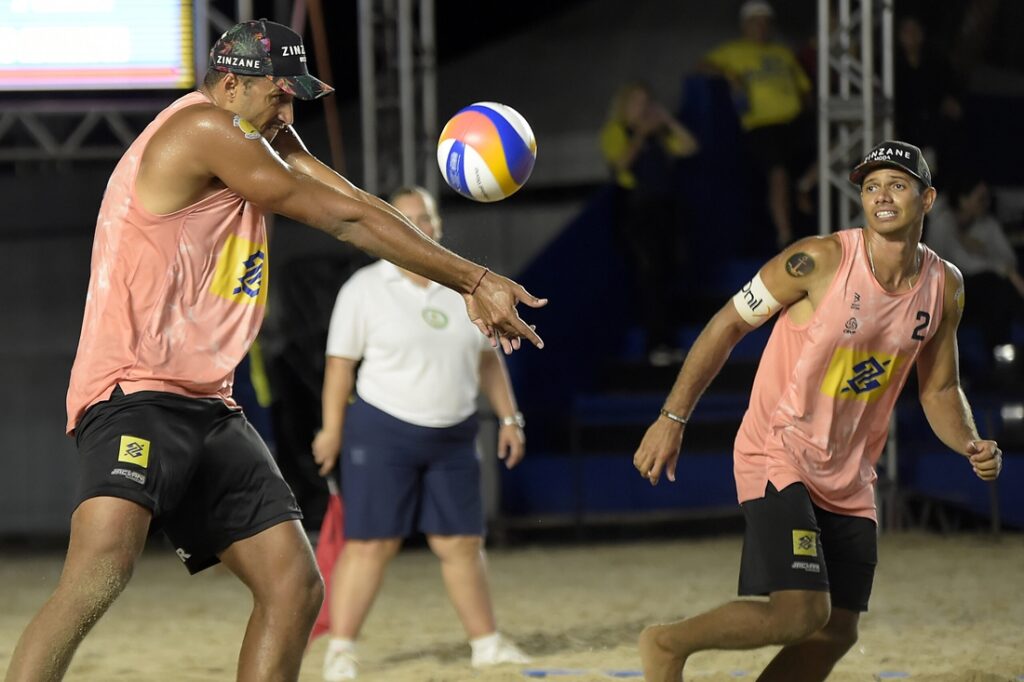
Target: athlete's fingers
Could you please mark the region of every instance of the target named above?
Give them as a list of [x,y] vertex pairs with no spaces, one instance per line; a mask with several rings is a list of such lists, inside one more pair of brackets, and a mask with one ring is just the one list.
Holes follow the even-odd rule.
[[648,473],[647,477],[653,487],[658,484],[664,465],[664,461],[658,458],[656,458],[653,466]]
[[678,453],[670,458],[667,464],[666,469],[666,476],[670,482],[676,482],[676,468],[678,460]]
[[503,351],[506,355],[511,355],[514,349],[510,340],[508,337],[501,335],[503,336],[499,336],[500,343]]

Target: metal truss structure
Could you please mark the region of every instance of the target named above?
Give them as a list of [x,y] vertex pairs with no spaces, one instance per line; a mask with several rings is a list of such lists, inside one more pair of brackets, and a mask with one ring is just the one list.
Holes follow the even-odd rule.
[[363,170],[362,187],[375,195],[402,185],[419,184],[436,196],[439,186],[436,164],[437,96],[435,24],[435,0],[359,0],[359,51]]
[[[166,106],[166,99],[114,97],[84,99],[47,97],[43,99],[7,98],[0,103],[0,164],[28,162],[59,162],[61,166],[69,162],[118,159],[156,113]],[[194,16],[196,25],[195,46],[196,74],[205,72],[210,34],[218,35],[236,22],[209,0],[194,0]],[[237,0],[234,4],[235,15],[241,18],[251,18],[253,0]],[[285,3],[277,2],[279,11]]]
[[893,0],[818,0],[818,123],[819,231],[822,235],[853,224],[861,214],[859,196],[847,179],[851,165],[882,139],[893,137],[893,48]]

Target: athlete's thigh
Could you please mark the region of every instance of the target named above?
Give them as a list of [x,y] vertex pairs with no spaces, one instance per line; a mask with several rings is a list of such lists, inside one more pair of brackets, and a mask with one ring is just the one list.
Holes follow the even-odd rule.
[[301,585],[305,581],[311,581],[319,575],[312,549],[300,522],[296,520],[285,520],[246,538],[234,542],[219,554],[219,559],[257,595],[266,594],[282,589],[290,589],[296,585],[295,578]]
[[217,563],[217,555],[236,542],[253,536],[277,524],[302,517],[296,500],[264,442],[240,412],[222,406],[220,415],[212,424],[203,443],[203,450],[188,489],[174,513],[165,518],[165,531],[174,544],[180,557],[190,572],[195,573]]
[[815,511],[805,487],[799,483],[792,484],[779,491],[769,482],[764,497],[742,503],[746,525],[741,562],[739,595],[765,595],[782,590],[794,590],[829,591],[829,580]]
[[877,525],[870,519],[833,513],[819,508],[815,511],[821,527],[821,539],[828,573],[833,606],[854,612],[867,611],[877,562]]

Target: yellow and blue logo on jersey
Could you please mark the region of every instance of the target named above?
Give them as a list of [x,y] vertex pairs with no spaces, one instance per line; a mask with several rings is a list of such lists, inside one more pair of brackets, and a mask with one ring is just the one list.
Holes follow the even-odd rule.
[[268,278],[268,253],[266,244],[257,244],[237,235],[230,235],[219,255],[210,290],[213,294],[234,302],[249,304],[265,304]]
[[808,530],[792,530],[793,548],[793,555],[804,556],[817,557],[817,532]]
[[821,386],[821,393],[838,399],[850,399],[871,402],[878,398],[886,389],[901,362],[901,357],[882,353],[846,348],[837,348],[833,355]]
[[142,468],[147,468],[150,449],[150,441],[135,436],[127,435],[122,435],[120,439],[118,461],[133,464]]

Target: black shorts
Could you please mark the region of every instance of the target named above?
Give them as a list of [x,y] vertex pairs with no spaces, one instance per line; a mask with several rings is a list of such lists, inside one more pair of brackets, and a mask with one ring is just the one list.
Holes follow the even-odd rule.
[[791,121],[779,124],[763,126],[749,130],[746,134],[748,149],[753,160],[764,173],[777,166],[782,166],[792,173],[800,173],[813,159],[814,139],[807,136],[808,120],[801,116]]
[[232,410],[219,399],[195,399],[162,392],[146,391],[125,395],[117,388],[111,398],[90,408],[76,428],[80,467],[76,507],[87,499],[99,496],[111,496],[134,501],[153,512],[153,529],[162,529],[173,543],[179,557],[193,574],[219,562],[218,554],[236,542],[282,522],[303,517],[297,503],[264,442],[239,410]]
[[739,595],[765,595],[782,590],[830,591],[832,606],[858,612],[867,611],[877,559],[877,527],[871,519],[832,513],[813,504],[804,485],[798,482],[779,491],[769,482],[765,497],[742,503],[746,524],[739,582]]

